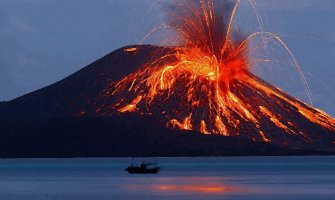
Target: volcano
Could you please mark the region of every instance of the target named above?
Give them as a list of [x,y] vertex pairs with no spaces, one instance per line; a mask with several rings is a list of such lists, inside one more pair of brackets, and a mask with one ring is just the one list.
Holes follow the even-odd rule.
[[[255,58],[251,53],[271,41],[286,51],[304,86],[307,94],[311,97],[307,82],[299,65],[288,47],[278,35],[262,31],[261,19],[257,16],[261,31],[245,36],[233,22],[240,0],[236,0],[234,4],[229,1],[201,0],[199,1],[177,1],[167,12],[168,19],[166,25],[161,27],[175,30],[174,41],[177,45],[162,46],[138,45],[121,48],[102,58],[63,80],[47,87],[11,101],[0,104],[1,132],[0,156],[34,157],[67,156],[143,156],[256,155],[335,154],[335,120],[325,113],[289,95],[253,74],[251,68],[259,62],[269,62],[271,59]],[[255,44],[250,48],[250,41],[258,36],[264,44]],[[255,2],[249,1],[256,14]],[[150,32],[145,38],[154,33],[158,28]]]
[[[230,82],[229,88],[234,101],[227,105],[226,110],[220,117],[220,124],[224,129],[216,128],[218,121],[210,115],[204,116],[203,105],[208,104],[205,100],[201,101],[190,111],[187,106],[190,102],[187,96],[188,86],[182,77],[174,84],[178,85],[178,90],[170,95],[168,99],[153,98],[150,109],[145,101],[137,100],[138,94],[125,89],[120,92],[117,83],[146,67],[150,60],[163,57],[177,51],[179,48],[144,45],[123,47],[98,60],[70,76],[54,84],[8,102],[0,103],[0,144],[0,157],[63,157],[86,156],[179,156],[270,155],[335,154],[335,126],[334,119],[322,112],[290,96],[251,73],[246,73],[243,78],[235,79]],[[178,58],[169,57],[160,61],[160,66],[172,62]],[[145,90],[142,99],[150,91]],[[197,91],[202,91],[201,88],[192,88]],[[112,96],[111,91],[117,91]],[[228,118],[225,112],[232,118]]]

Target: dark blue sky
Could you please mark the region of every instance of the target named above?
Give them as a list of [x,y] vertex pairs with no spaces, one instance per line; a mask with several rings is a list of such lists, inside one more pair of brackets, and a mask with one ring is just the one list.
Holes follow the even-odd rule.
[[[53,83],[69,75],[108,53],[123,46],[137,43],[153,28],[158,26],[164,22],[160,4],[164,4],[170,0],[0,0],[0,101],[9,100]],[[313,94],[314,105],[335,116],[335,62],[335,9],[335,0],[257,0],[258,10],[264,21],[264,29],[279,34],[287,43],[303,68]],[[291,94],[306,101],[302,86],[293,70],[288,69],[289,65],[272,64],[267,66],[255,67],[255,71],[265,78]],[[246,0],[242,0],[242,5],[238,11],[236,22],[248,33],[258,30],[257,22]],[[289,62],[289,58],[282,52],[278,51],[278,55],[271,56],[282,63]],[[154,37],[145,43],[158,43]]]

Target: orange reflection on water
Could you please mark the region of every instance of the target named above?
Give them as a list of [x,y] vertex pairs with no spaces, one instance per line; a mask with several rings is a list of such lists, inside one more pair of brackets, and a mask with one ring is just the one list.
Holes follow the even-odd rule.
[[165,184],[161,185],[158,185],[153,188],[154,190],[172,192],[193,192],[200,193],[219,194],[231,192],[234,192],[243,191],[240,189],[232,187],[228,187],[219,185],[182,185],[174,184],[176,185],[169,184],[163,185]]
[[180,193],[192,193],[202,195],[212,195],[237,194],[248,193],[250,192],[249,188],[243,186],[237,185],[233,185],[225,183],[223,177],[163,177],[159,177],[144,181],[143,180],[139,181],[127,186],[127,190],[132,191],[149,191],[155,193],[164,193],[168,195],[170,194],[174,195]]

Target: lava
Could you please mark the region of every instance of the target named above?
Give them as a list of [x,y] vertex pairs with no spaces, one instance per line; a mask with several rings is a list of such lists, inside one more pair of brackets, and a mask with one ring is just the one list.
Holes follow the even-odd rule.
[[136,105],[141,101],[142,97],[140,94],[139,96],[138,96],[129,104],[123,107],[118,110],[120,112],[132,112],[136,111]]
[[[279,108],[283,111],[293,112],[287,109],[287,105],[306,119],[327,129],[335,132],[335,120],[329,116],[298,100],[291,97],[252,74],[250,69],[252,64],[256,62],[268,62],[264,59],[250,58],[249,40],[261,36],[262,40],[272,40],[284,47],[292,58],[302,81],[309,93],[308,86],[303,74],[292,53],[281,39],[274,33],[259,31],[244,38],[233,23],[240,1],[237,0],[232,6],[221,1],[206,0],[198,1],[178,1],[173,10],[169,13],[170,19],[165,26],[177,31],[178,35],[177,40],[181,46],[171,47],[169,53],[154,59],[122,79],[113,83],[104,91],[104,95],[108,97],[113,96],[122,97],[112,105],[118,113],[137,112],[142,114],[153,115],[165,122],[168,127],[185,130],[196,130],[204,134],[218,134],[226,136],[235,136],[253,130],[257,130],[258,139],[264,142],[272,142],[268,135],[265,120],[288,134],[305,134],[296,125],[279,114],[274,108]],[[126,52],[138,51],[138,48],[127,48]],[[250,3],[255,10],[255,1],[249,0]],[[249,94],[256,94],[253,99],[248,98]],[[267,102],[263,99],[272,99]],[[261,18],[257,17],[259,23]]]

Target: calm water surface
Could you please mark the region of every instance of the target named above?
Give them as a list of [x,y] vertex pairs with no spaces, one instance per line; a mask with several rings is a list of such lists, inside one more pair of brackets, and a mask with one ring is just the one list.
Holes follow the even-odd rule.
[[[131,175],[125,172],[124,168],[130,163],[130,158],[73,159],[0,159],[0,199],[9,200],[92,200],[135,199],[151,200],[156,199],[237,199],[241,200],[248,199],[271,199],[275,200],[294,199],[314,200],[325,199],[335,199],[335,157],[319,157],[245,157],[223,158],[163,158],[145,159],[149,161],[158,161],[163,170],[157,175]],[[142,162],[142,158],[134,161]]]

